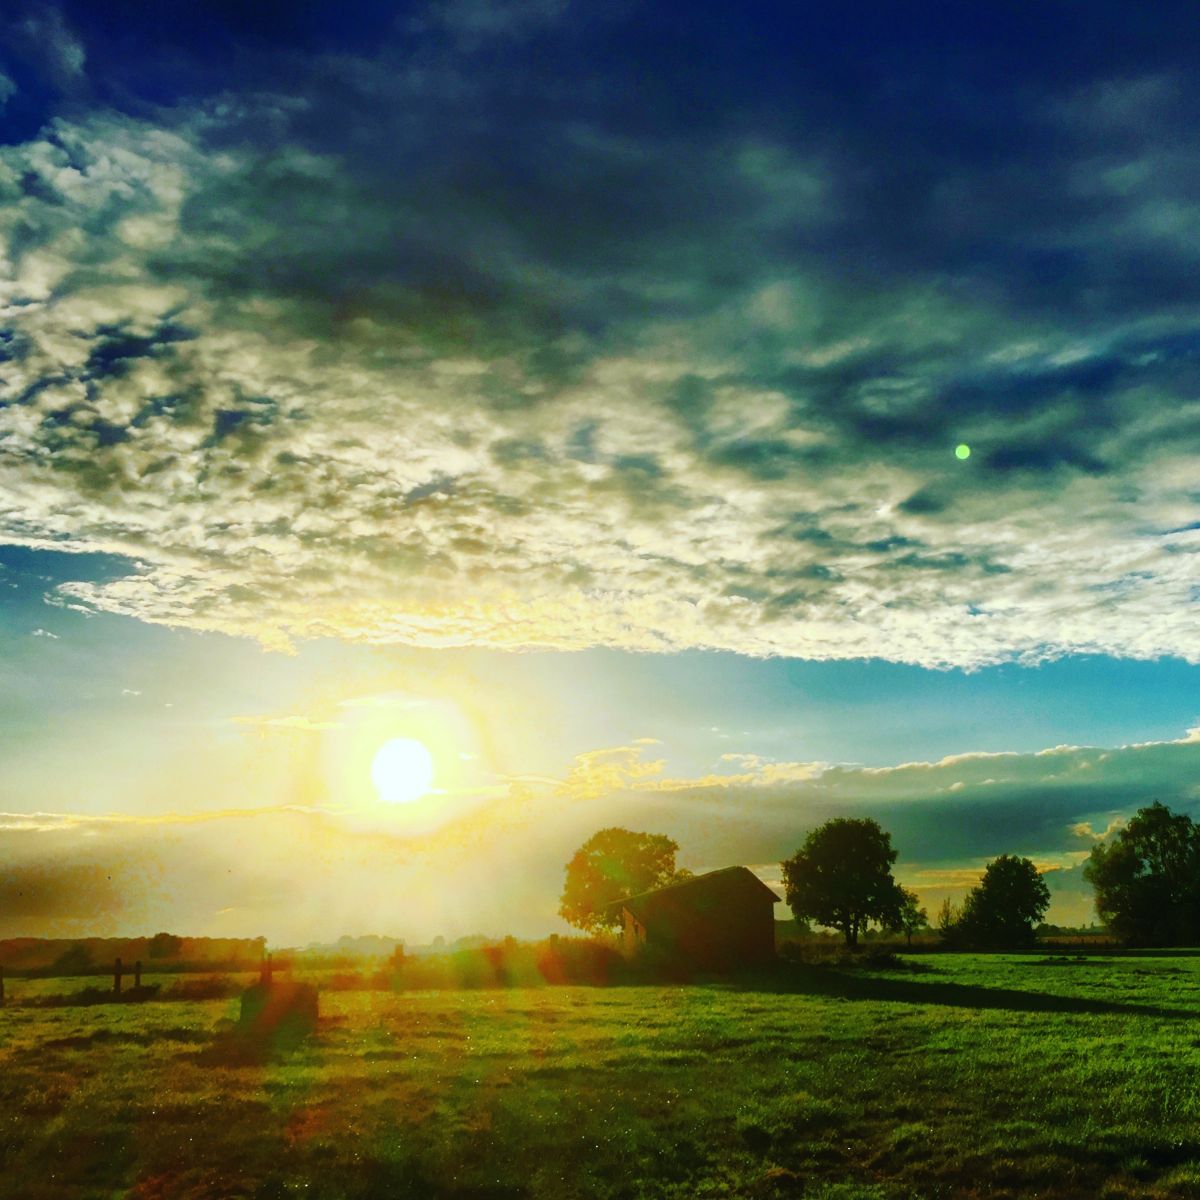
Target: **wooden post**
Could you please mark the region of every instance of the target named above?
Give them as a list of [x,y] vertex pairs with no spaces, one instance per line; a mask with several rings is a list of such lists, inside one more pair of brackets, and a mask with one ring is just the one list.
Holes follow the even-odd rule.
[[261,964],[260,973],[260,984],[266,986],[270,986],[272,979],[272,964],[270,952],[264,952],[264,956]]
[[3,971],[0,967],[0,1006],[3,1006],[5,999],[4,988]]
[[115,996],[121,995],[122,967],[121,959],[117,957],[114,966],[114,975],[113,992]]
[[136,960],[134,968],[135,978],[135,989],[141,989],[141,973],[142,965],[140,960]]

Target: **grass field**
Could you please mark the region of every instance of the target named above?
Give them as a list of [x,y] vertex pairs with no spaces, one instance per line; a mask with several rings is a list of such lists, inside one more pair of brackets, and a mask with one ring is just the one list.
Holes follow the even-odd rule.
[[[1200,957],[1137,957],[1052,961],[1032,957],[931,955],[915,961],[926,970],[880,972],[789,966],[757,985],[323,993],[319,1034],[297,1049],[256,1064],[223,1050],[236,1003],[226,1000],[40,1008],[17,1005],[0,1012],[0,1196],[198,1200],[240,1197],[675,1197],[1200,1196]],[[11,984],[10,997],[64,988],[58,980]]]

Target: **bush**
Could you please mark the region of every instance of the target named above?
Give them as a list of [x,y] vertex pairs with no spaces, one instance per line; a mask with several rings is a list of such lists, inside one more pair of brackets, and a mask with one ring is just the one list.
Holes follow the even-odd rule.
[[80,944],[75,944],[60,954],[44,973],[51,976],[66,977],[83,975],[91,973],[96,967],[87,948]]
[[570,984],[602,985],[623,981],[629,974],[628,965],[613,946],[597,939],[552,937],[539,943],[522,943],[510,938],[501,943],[433,956],[408,956],[392,968],[381,973],[389,986],[399,990],[436,989],[463,989]]
[[162,995],[164,999],[176,1001],[199,1001],[230,998],[239,995],[244,989],[242,984],[227,976],[209,976],[205,978],[180,980],[172,983]]
[[868,949],[860,950],[839,945],[789,942],[780,948],[779,956],[786,961],[814,967],[852,968],[883,970],[923,971],[931,968],[920,964],[911,963],[901,957],[891,948],[884,946],[873,946]]

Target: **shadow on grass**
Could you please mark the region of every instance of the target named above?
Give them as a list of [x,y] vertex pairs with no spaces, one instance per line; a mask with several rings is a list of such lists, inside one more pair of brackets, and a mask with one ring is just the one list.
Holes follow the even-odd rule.
[[800,994],[855,1001],[892,1002],[977,1009],[999,1009],[1017,1012],[1136,1016],[1140,1017],[1195,1020],[1200,1013],[1194,1010],[1170,1008],[1154,1005],[1126,1003],[966,984],[861,974],[843,970],[784,963],[775,968],[739,977],[732,985],[739,990],[784,994]]
[[1172,1138],[1156,1130],[1149,1129],[1143,1134],[1102,1134],[1095,1140],[1085,1145],[1070,1147],[1059,1145],[1053,1147],[1054,1152],[1088,1166],[1095,1166],[1108,1173],[1117,1170],[1128,1170],[1131,1174],[1145,1178],[1152,1177],[1160,1171],[1196,1162],[1200,1155],[1200,1142],[1193,1138]]
[[129,987],[120,993],[115,993],[109,988],[90,987],[71,993],[42,995],[22,998],[19,1003],[23,1007],[49,1008],[106,1005],[139,1004],[157,998],[161,985],[157,983],[134,987]]
[[439,1180],[415,1165],[376,1162],[367,1163],[358,1179],[349,1181],[348,1195],[357,1200],[395,1200],[400,1197],[423,1197],[429,1200],[522,1200],[530,1194],[527,1189],[498,1182],[475,1184]]
[[99,1044],[106,1043],[145,1046],[156,1045],[163,1042],[197,1043],[210,1041],[209,1035],[205,1031],[183,1027],[145,1031],[127,1031],[100,1029],[88,1034],[66,1036],[43,1041],[40,1048],[44,1050],[67,1049],[89,1049]]
[[1077,954],[1081,952],[1086,953],[1088,957],[1099,956],[1106,958],[1200,958],[1200,947],[1139,947],[1117,946],[1080,947],[1068,944],[1063,946],[1049,945],[1044,948]]

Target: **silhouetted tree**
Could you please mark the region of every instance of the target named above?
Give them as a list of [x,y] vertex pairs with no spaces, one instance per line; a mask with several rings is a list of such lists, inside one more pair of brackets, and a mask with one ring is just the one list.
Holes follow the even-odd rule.
[[854,946],[871,920],[887,928],[897,927],[903,896],[890,871],[897,856],[889,835],[872,819],[834,818],[810,833],[799,851],[781,864],[786,900],[798,921],[811,920],[823,926],[841,931],[847,945]]
[[664,835],[635,832],[618,827],[599,830],[581,846],[566,866],[566,876],[558,913],[569,923],[590,932],[620,924],[620,913],[606,907],[616,901],[690,876],[690,872],[675,870],[677,843]]
[[939,907],[935,925],[944,938],[953,930],[957,923],[960,913],[959,908],[953,903],[949,897],[945,897]]
[[1084,877],[1094,888],[1097,913],[1114,933],[1132,943],[1146,945],[1191,944],[1200,934],[1200,828],[1186,815],[1172,813],[1166,806],[1158,802],[1141,809],[1109,842],[1095,845],[1083,872]]
[[79,975],[86,974],[93,970],[94,964],[90,953],[86,947],[79,943],[75,943],[56,957],[49,970],[52,975],[63,976]]
[[1035,941],[1035,927],[1041,920],[1051,898],[1046,884],[1031,859],[1002,854],[987,865],[980,883],[967,896],[954,930],[960,940],[969,945],[992,948],[1025,946]]
[[911,946],[912,934],[927,926],[928,918],[926,910],[920,906],[919,896],[914,892],[900,885],[899,890],[901,900],[895,923],[889,927],[889,932],[905,932],[907,944]]
[[179,936],[166,932],[158,932],[149,941],[148,948],[149,958],[157,960],[177,957],[182,947],[182,940]]

